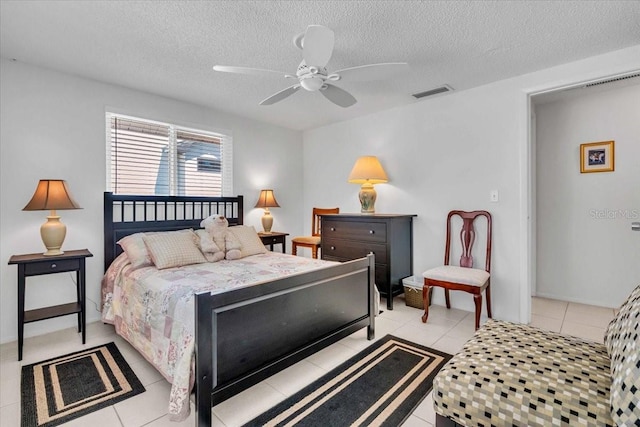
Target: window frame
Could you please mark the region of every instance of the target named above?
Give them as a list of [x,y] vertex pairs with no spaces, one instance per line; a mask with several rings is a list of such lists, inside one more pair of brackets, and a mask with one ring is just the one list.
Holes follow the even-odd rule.
[[[168,155],[169,181],[169,196],[185,195],[180,193],[180,187],[178,183],[179,165],[178,141],[177,137],[179,133],[195,134],[205,137],[219,139],[220,143],[220,177],[221,181],[220,190],[220,196],[224,197],[233,196],[233,139],[229,131],[222,132],[207,129],[203,125],[185,125],[156,120],[122,113],[110,109],[105,112],[106,172],[106,189],[117,194],[127,194],[114,191],[112,176],[112,119],[114,118],[139,122],[155,126],[168,127],[168,143],[167,147]],[[195,196],[202,196],[202,194],[188,194]],[[165,194],[157,194],[152,195],[167,195]],[[196,158],[196,167],[198,161]]]

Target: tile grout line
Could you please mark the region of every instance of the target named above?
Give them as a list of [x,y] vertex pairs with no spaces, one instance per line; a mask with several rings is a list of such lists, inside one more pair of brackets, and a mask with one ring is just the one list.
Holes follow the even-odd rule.
[[570,303],[568,302],[567,301],[563,316],[561,324],[560,332],[562,333],[563,329],[564,329],[564,325],[565,321],[569,306]]
[[116,414],[116,416],[119,422],[121,427],[125,427],[124,423],[121,418],[120,415],[117,410],[115,404],[111,405],[111,406]]

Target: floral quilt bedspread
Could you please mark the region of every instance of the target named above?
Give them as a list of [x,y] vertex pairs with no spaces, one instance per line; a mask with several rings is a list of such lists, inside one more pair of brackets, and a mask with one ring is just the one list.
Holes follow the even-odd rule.
[[329,262],[302,257],[297,257],[271,252],[231,261],[223,260],[219,262],[198,264],[161,270],[149,266],[133,270],[125,254],[120,255],[112,264],[102,280],[102,322],[114,324],[117,332],[136,348],[149,362],[153,364],[172,385],[170,394],[169,415],[172,420],[181,421],[189,415],[189,395],[193,386],[195,351],[194,330],[194,294],[203,291],[221,292],[307,271],[326,267]]

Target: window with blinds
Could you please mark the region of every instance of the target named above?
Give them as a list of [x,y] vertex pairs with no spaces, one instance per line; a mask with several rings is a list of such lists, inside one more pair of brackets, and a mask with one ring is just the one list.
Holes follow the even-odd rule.
[[133,117],[107,113],[107,188],[115,194],[161,195],[208,196],[232,195],[232,159],[231,140],[229,136],[191,129]]

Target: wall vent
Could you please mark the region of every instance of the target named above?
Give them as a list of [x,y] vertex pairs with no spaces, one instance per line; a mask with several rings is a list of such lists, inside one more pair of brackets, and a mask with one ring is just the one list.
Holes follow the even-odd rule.
[[605,84],[612,83],[629,79],[634,78],[640,77],[640,73],[634,73],[636,74],[632,74],[614,78],[591,83],[585,85],[584,87],[590,87],[597,86]]
[[417,99],[418,99],[439,94],[448,92],[453,91],[453,87],[452,89],[449,85],[443,85],[443,86],[422,92],[411,95]]

